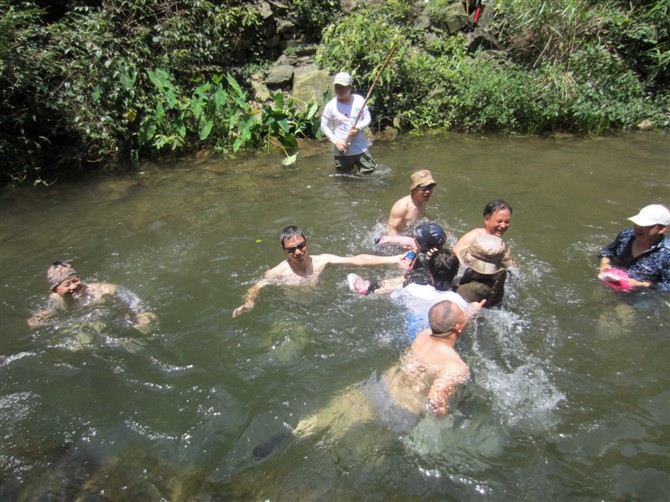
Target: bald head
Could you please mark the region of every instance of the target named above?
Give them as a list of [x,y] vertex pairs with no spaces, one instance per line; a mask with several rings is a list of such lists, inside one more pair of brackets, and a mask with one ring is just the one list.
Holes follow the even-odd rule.
[[466,317],[462,309],[456,304],[448,300],[446,300],[436,304],[430,309],[428,314],[430,327],[432,331],[432,335],[450,335],[459,332],[465,323]]

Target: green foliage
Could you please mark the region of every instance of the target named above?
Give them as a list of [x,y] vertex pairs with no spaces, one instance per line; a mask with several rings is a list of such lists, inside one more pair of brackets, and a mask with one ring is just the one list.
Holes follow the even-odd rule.
[[[641,46],[636,50],[630,42],[634,34],[646,43],[655,40],[652,35],[666,33],[660,28],[668,19],[658,1],[639,2],[627,11],[622,10],[623,2],[587,0],[559,0],[552,2],[537,0],[498,0],[487,6],[495,8],[496,20],[487,31],[505,41],[514,55],[512,59],[485,52],[471,54],[462,35],[450,36],[437,30],[421,31],[397,22],[401,17],[389,3],[359,12],[341,20],[326,30],[317,61],[332,71],[350,69],[358,89],[366,89],[385,53],[378,40],[395,39],[403,48],[386,74],[382,90],[377,90],[371,104],[378,122],[411,128],[442,127],[466,131],[483,130],[535,133],[563,130],[595,134],[618,128],[633,128],[644,119],[650,119],[658,127],[667,127],[668,114],[659,103],[667,103],[666,94],[658,94],[655,100],[638,76]],[[663,73],[664,44],[655,46],[658,64],[645,63],[656,71],[646,70],[646,74],[658,79]],[[456,4],[450,0],[433,0],[427,8],[429,13],[446,12]],[[631,19],[630,14],[644,8],[655,13],[656,25],[648,21],[649,16]],[[380,35],[376,40],[371,34],[380,29]],[[630,50],[631,57],[625,58],[626,48]]]
[[156,86],[146,68],[170,68],[175,97],[189,93],[194,75],[210,72],[219,72],[240,63],[251,64],[262,59],[263,36],[260,15],[257,10],[232,0],[216,3],[199,0],[111,0],[101,2],[101,7],[76,7],[50,24],[44,22],[45,12],[26,1],[15,7],[9,0],[0,0],[1,23],[0,42],[0,92],[2,97],[0,121],[0,151],[5,157],[3,180],[41,179],[49,168],[59,171],[63,165],[69,170],[117,156],[133,158],[170,148],[177,150],[194,147],[184,129],[185,111],[170,108],[167,115],[176,122],[150,144],[139,144],[140,127],[148,111],[156,112],[155,103],[159,97],[170,104],[169,89]]
[[339,0],[290,0],[288,4],[301,30],[307,35],[316,41],[320,41],[322,31],[336,16],[339,12]]
[[272,103],[263,105],[260,109],[249,104],[247,95],[232,75],[220,76],[214,75],[211,80],[196,87],[189,96],[175,86],[172,76],[165,69],[147,70],[147,75],[156,90],[144,115],[140,119],[140,125],[137,134],[137,143],[140,148],[150,146],[159,151],[179,151],[189,144],[211,144],[215,150],[222,153],[233,154],[246,146],[268,148],[275,139],[283,149],[297,147],[297,138],[311,133],[311,129],[318,106],[315,100],[303,108],[293,99],[286,100],[281,92],[272,94]]
[[545,60],[555,64],[564,64],[574,60],[571,56],[580,51],[588,51],[593,46],[600,46],[622,57],[629,67],[649,80],[651,84],[659,88],[668,85],[670,57],[670,3],[666,0],[642,0],[638,1],[616,0],[557,0],[550,2],[542,0],[493,0],[493,5],[498,14],[498,29],[504,42],[520,62],[537,67]]

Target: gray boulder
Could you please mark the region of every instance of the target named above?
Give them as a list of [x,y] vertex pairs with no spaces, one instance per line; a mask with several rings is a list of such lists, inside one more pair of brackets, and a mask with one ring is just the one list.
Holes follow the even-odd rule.
[[330,89],[332,78],[327,71],[318,69],[315,65],[310,64],[295,69],[293,87],[292,93],[293,97],[306,104],[312,99],[316,99],[319,104],[320,110],[324,107],[324,93]]

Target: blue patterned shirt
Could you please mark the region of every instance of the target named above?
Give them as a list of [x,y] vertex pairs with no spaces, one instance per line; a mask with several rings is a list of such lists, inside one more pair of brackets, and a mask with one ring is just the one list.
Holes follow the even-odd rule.
[[621,232],[611,244],[602,250],[600,256],[610,258],[614,267],[626,269],[632,278],[641,281],[650,281],[656,290],[662,292],[670,292],[670,239],[662,234],[661,240],[636,258],[632,254],[632,245],[634,237],[634,229],[628,229]]

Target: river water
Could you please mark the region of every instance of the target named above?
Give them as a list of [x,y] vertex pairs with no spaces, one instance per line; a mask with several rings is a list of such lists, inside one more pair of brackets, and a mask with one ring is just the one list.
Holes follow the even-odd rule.
[[[606,288],[596,278],[597,254],[643,205],[670,202],[670,141],[666,135],[638,134],[592,140],[435,135],[374,143],[372,153],[383,166],[368,178],[334,176],[329,146],[310,144],[295,165],[283,168],[278,157],[259,154],[237,159],[188,159],[160,165],[146,164],[131,173],[103,173],[78,182],[58,181],[50,187],[14,187],[1,192],[1,236],[0,495],[3,500],[102,498],[110,500],[661,500],[670,492],[670,296],[647,293],[625,295]],[[516,263],[502,308],[486,311],[469,325],[457,348],[473,373],[444,419],[425,418],[409,433],[394,433],[375,421],[347,423],[347,409],[333,427],[300,440],[286,440],[260,462],[252,454],[253,447],[328,405],[395,362],[402,344],[405,313],[385,297],[359,297],[348,290],[345,269],[327,269],[316,287],[264,288],[253,311],[231,319],[247,288],[284,257],[278,235],[284,225],[300,224],[308,235],[311,253],[355,254],[384,252],[373,244],[393,202],[409,192],[409,174],[428,167],[438,182],[426,214],[447,228],[451,245],[466,231],[482,224],[481,209],[493,198],[504,198],[514,207],[512,226],[506,235]],[[30,331],[25,320],[47,303],[46,267],[58,259],[71,261],[85,280],[120,283],[151,305],[161,324],[146,335],[110,322],[87,327],[56,323]],[[396,269],[360,269],[363,276],[381,278],[397,274]]]

